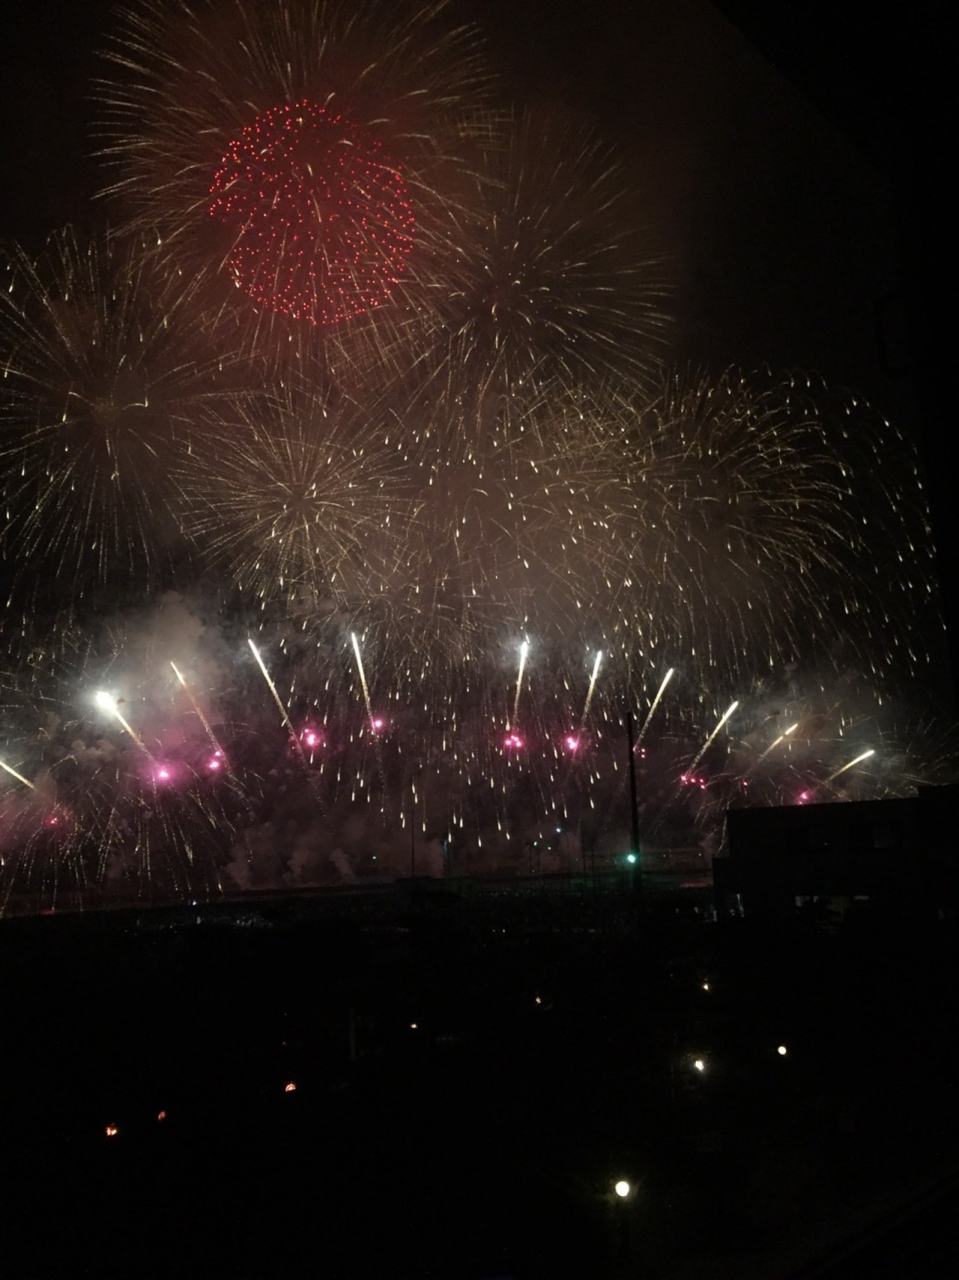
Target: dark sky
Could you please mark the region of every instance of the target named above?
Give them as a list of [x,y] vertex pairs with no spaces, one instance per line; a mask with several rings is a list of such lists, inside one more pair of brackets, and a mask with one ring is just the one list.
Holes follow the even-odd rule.
[[[948,105],[945,21],[896,1],[861,23],[862,6],[843,0],[769,4],[767,0],[725,0],[715,8],[701,0],[595,0],[563,5],[554,0],[454,0],[457,11],[478,18],[489,32],[495,62],[517,96],[596,114],[609,134],[632,153],[655,233],[673,256],[680,349],[699,360],[811,366],[866,393],[897,418],[922,432],[940,549],[950,542],[952,493],[948,455],[945,329],[937,316],[954,310],[946,293],[946,174]],[[0,234],[38,246],[52,229],[70,221],[89,221],[97,178],[90,145],[89,81],[100,65],[95,50],[110,21],[106,0],[39,0],[5,15],[0,83],[4,199],[0,208]],[[955,560],[943,554],[943,593],[952,636],[959,632]]]

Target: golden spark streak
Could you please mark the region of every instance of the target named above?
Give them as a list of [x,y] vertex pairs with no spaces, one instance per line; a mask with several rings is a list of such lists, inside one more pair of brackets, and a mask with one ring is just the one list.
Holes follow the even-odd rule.
[[826,784],[830,783],[841,774],[875,754],[875,749],[869,749],[859,755],[851,761],[837,770],[826,779]]
[[520,659],[515,692],[511,722],[506,725],[508,730],[516,722],[523,678],[529,646],[528,640],[524,640],[520,646]]
[[602,659],[602,651],[597,651],[595,660],[582,714],[580,724],[580,730],[584,727],[589,711],[601,663]]
[[355,655],[362,688],[366,708],[371,728],[375,729],[374,720],[369,691],[358,639],[355,633],[351,631],[350,635]]
[[177,665],[171,660],[170,664],[180,683],[187,694],[193,708],[214,747],[219,753],[229,770],[229,762],[194,694]]
[[651,720],[655,712],[667,686],[673,675],[675,669],[670,668],[667,672],[651,705],[646,717],[640,730],[636,743],[637,748],[641,743]]
[[270,690],[281,715],[282,721],[289,731],[294,742],[298,741],[286,709],[257,647],[252,639],[248,637],[248,644]]
[[12,776],[32,789],[36,789],[33,783],[6,763],[0,760],[0,767]]
[[98,705],[114,717],[128,734],[140,750],[153,762],[154,758],[144,742],[124,717],[120,711],[116,701],[110,694],[102,691],[95,694],[95,699]]
[[759,761],[763,760],[788,736],[798,728],[798,721],[788,728],[774,740],[760,756]]
[[685,772],[685,777],[693,773],[705,754],[709,747],[716,737],[720,730],[733,714],[739,704],[738,700],[733,702],[721,718],[709,736],[695,759]]

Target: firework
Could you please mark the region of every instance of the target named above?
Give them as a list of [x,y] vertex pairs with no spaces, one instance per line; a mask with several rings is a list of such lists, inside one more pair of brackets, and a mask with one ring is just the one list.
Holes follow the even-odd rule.
[[[416,493],[417,513],[404,548],[396,548],[397,584],[392,592],[384,574],[384,595],[414,602],[427,618],[438,668],[491,653],[510,630],[525,629],[543,646],[573,652],[590,646],[619,654],[638,673],[658,655],[682,654],[708,685],[719,674],[746,682],[793,662],[874,665],[876,676],[912,677],[915,670],[903,645],[895,656],[887,594],[873,586],[872,537],[863,521],[862,481],[875,488],[873,470],[841,455],[843,415],[817,410],[811,396],[799,397],[794,378],[729,370],[717,378],[686,372],[664,373],[658,394],[649,399],[633,393],[567,394],[557,385],[472,445],[446,450],[433,432],[424,434]],[[928,537],[890,486],[882,538],[901,536],[897,592],[927,591],[930,574]],[[879,624],[890,629],[888,659],[880,670],[873,634]]]
[[935,587],[934,547],[916,443],[909,434],[891,422],[861,395],[830,384],[819,376],[791,376],[789,392],[791,410],[827,424],[834,447],[842,462],[858,533],[853,545],[858,554],[846,559],[847,574],[825,585],[824,606],[833,619],[841,619],[841,628],[862,639],[861,654],[864,665],[878,685],[888,687],[890,673],[908,672],[913,679],[928,669],[936,654],[936,636],[942,632]]
[[473,32],[443,24],[443,4],[358,7],[333,0],[289,0],[265,6],[250,0],[215,0],[163,5],[146,0],[121,14],[118,32],[105,51],[115,74],[101,85],[106,156],[115,171],[110,193],[125,225],[156,235],[167,269],[206,304],[229,312],[246,340],[260,332],[275,335],[282,317],[309,328],[347,326],[355,343],[358,316],[377,317],[388,330],[405,306],[394,298],[399,280],[417,278],[416,247],[451,237],[449,172],[460,167],[464,144],[477,132],[469,114],[486,96],[488,80]]
[[[210,750],[182,727],[159,679],[148,697],[136,696],[130,710],[131,681],[117,677],[126,697],[78,688],[103,660],[90,657],[81,667],[48,663],[35,679],[36,704],[32,715],[21,711],[18,751],[23,753],[25,773],[16,772],[30,789],[26,794],[0,790],[0,896],[9,903],[12,895],[29,893],[55,905],[61,893],[72,904],[107,890],[120,896],[175,897],[216,889],[216,865],[228,843],[240,796],[232,783],[216,779],[206,767]],[[9,710],[4,719],[9,733]]]
[[[864,491],[875,484],[874,473],[842,452],[842,418],[796,392],[796,379],[730,370],[717,379],[671,373],[656,398],[624,405],[622,417],[602,433],[600,454],[608,455],[610,436],[618,437],[619,494],[608,484],[608,504],[591,516],[597,539],[609,533],[603,576],[610,592],[619,594],[624,614],[655,649],[687,646],[704,672],[738,673],[740,678],[795,661],[821,664],[826,653],[837,666],[867,661],[884,680],[897,668],[901,678],[914,676],[915,664],[903,648],[877,655],[873,634],[880,625],[898,629],[889,615],[890,591],[873,589],[873,541],[864,522]],[[913,533],[913,513],[891,484],[885,493],[885,537],[897,540],[909,561],[892,560],[897,592],[928,595],[931,551],[927,532]]]
[[210,211],[215,218],[236,230],[227,266],[235,281],[260,309],[273,310],[315,324],[335,324],[387,304],[413,246],[415,224],[405,183],[380,154],[380,144],[317,104],[305,100],[271,110],[255,120],[231,146],[212,183]]
[[525,112],[493,134],[485,153],[484,181],[477,181],[463,217],[458,244],[431,268],[432,287],[411,334],[416,372],[433,396],[443,397],[461,435],[465,428],[471,441],[484,435],[498,416],[511,414],[516,398],[559,386],[569,390],[611,374],[644,382],[655,367],[668,328],[666,264],[643,227],[643,210],[634,193],[639,178],[586,127],[556,120],[556,116]]
[[[871,540],[862,521],[859,473],[837,451],[835,422],[793,395],[794,380],[730,370],[716,380],[683,372],[664,377],[662,392],[650,402],[615,394],[566,396],[559,386],[474,445],[451,454],[427,431],[418,449],[406,443],[386,458],[371,445],[347,480],[310,489],[324,544],[306,538],[300,518],[290,520],[288,537],[258,516],[267,507],[255,486],[238,485],[227,545],[244,547],[261,599],[289,602],[293,583],[309,583],[310,631],[334,636],[346,617],[363,631],[378,670],[393,672],[397,690],[426,680],[435,692],[432,705],[456,703],[467,667],[474,684],[504,648],[528,634],[558,669],[583,649],[615,654],[635,683],[650,665],[676,654],[706,687],[718,678],[748,686],[794,663],[812,664],[817,669],[871,666],[884,683],[915,674],[902,649],[880,667],[872,637],[877,625],[889,626],[887,597],[871,584]],[[884,537],[901,517],[904,547],[913,546],[896,586],[928,580],[928,544],[911,535],[909,514],[890,493]],[[213,473],[198,486],[209,501],[207,524],[196,540],[214,550],[226,528],[223,494]],[[215,464],[223,476],[252,463],[264,470],[282,433],[268,428],[250,451]],[[335,516],[318,499],[325,493],[356,493],[365,474],[368,494],[342,513],[354,532],[339,538]],[[298,457],[275,505],[289,520],[292,474],[311,476]],[[393,449],[394,420],[402,427],[416,414],[396,407],[389,428],[379,428],[379,446]]]
[[36,568],[62,597],[66,581],[73,596],[109,582],[113,594],[123,583],[147,586],[177,554],[176,492],[169,465],[189,449],[192,421],[202,404],[215,399],[222,379],[218,363],[204,360],[202,336],[178,306],[162,311],[156,302],[151,264],[142,247],[95,240],[87,244],[69,231],[54,237],[37,262],[16,250],[4,260],[5,286],[0,293],[0,473],[7,512],[2,538],[6,556],[31,591],[38,591]]
[[[405,867],[407,845],[398,835],[414,794],[426,846],[442,837],[454,868],[558,867],[559,856],[578,867],[589,848],[608,858],[627,840],[624,706],[636,705],[644,725],[636,747],[641,837],[648,844],[714,847],[729,805],[821,801],[908,793],[917,779],[955,776],[955,751],[940,750],[936,763],[915,733],[904,747],[884,726],[878,702],[864,686],[832,695],[803,695],[748,694],[716,723],[714,697],[679,670],[634,683],[625,658],[604,653],[602,682],[594,654],[567,664],[537,641],[522,641],[446,691],[421,685],[428,703],[414,704],[393,672],[370,667],[358,634],[325,651],[281,641],[275,630],[232,651],[212,630],[207,642],[226,657],[216,670],[196,651],[190,665],[217,674],[213,692],[220,711],[207,722],[231,761],[230,776],[211,767],[210,736],[191,709],[177,709],[182,685],[161,655],[187,629],[182,606],[171,603],[157,619],[148,615],[125,633],[109,633],[78,662],[31,664],[27,652],[16,656],[17,670],[37,672],[24,689],[5,679],[3,756],[19,774],[0,790],[0,878],[12,904],[27,887],[49,897],[53,884],[90,894],[104,883],[126,893],[208,892],[217,883],[267,884],[279,877],[339,877],[340,862],[359,871]],[[271,655],[267,689],[238,650],[266,644]],[[521,705],[516,705],[517,657],[523,664]],[[100,711],[94,691],[100,686],[114,690]],[[593,685],[589,715],[581,715]]]
[[372,546],[388,538],[393,527],[402,538],[402,518],[407,510],[401,454],[380,422],[352,403],[299,386],[252,398],[237,398],[203,422],[203,440],[183,463],[177,477],[183,495],[182,522],[202,561],[246,594],[262,601],[280,602],[296,616],[326,614],[368,598]]

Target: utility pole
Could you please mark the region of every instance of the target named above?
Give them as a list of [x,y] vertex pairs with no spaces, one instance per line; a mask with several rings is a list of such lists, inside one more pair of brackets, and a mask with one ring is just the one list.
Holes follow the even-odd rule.
[[415,879],[415,809],[410,809],[411,838],[410,853],[411,859],[411,879]]
[[626,713],[626,720],[628,744],[631,812],[631,831],[632,853],[636,856],[634,884],[639,897],[643,892],[643,873],[639,837],[639,823],[635,758],[634,719],[632,711],[628,709]]

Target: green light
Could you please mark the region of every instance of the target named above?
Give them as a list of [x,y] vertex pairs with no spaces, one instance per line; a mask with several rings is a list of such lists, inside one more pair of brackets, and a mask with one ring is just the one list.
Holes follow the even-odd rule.
[[635,864],[638,860],[638,854],[631,852],[626,855],[626,861],[631,864]]

